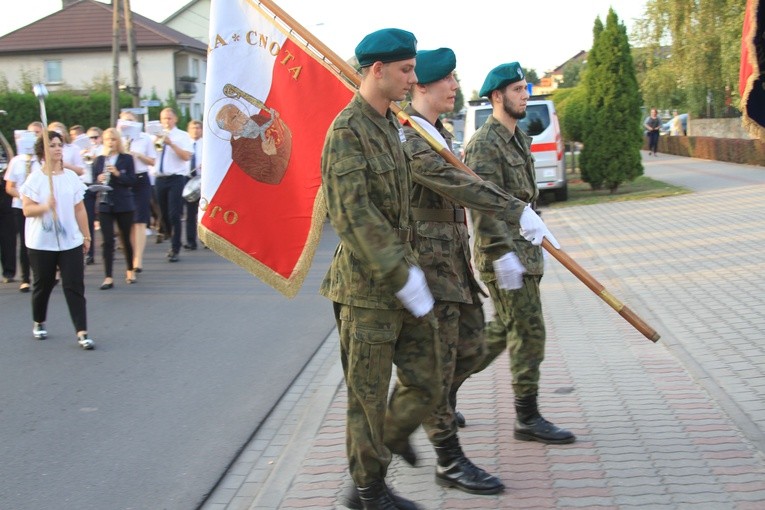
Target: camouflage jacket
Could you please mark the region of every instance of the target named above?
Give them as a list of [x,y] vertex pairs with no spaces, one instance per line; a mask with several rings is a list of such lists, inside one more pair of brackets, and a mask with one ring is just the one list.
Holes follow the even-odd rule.
[[[407,141],[405,147],[412,157],[411,167],[413,184],[412,199],[413,216],[415,228],[415,242],[419,263],[425,273],[430,289],[436,300],[471,303],[475,293],[480,291],[471,267],[468,229],[466,221],[430,221],[421,219],[420,215],[431,210],[450,211],[444,216],[453,216],[452,211],[457,211],[456,219],[464,218],[464,207],[499,217],[503,220],[485,225],[491,230],[488,234],[503,240],[504,253],[511,251],[511,235],[507,223],[517,225],[525,203],[514,199],[491,182],[482,180],[450,164],[431,147],[412,127],[404,125]],[[451,135],[438,120],[435,126],[451,149]],[[405,111],[410,115],[422,116],[410,106]]]
[[[465,149],[465,163],[479,175],[495,184],[523,202],[530,203],[537,199],[539,194],[536,184],[534,162],[530,149],[531,138],[518,128],[512,133],[491,115],[486,123],[474,134]],[[485,233],[491,232],[490,225],[502,220],[474,211],[472,217],[476,237],[474,245],[476,266],[485,282],[494,279],[492,262],[506,252],[502,244],[503,238]],[[522,237],[517,227],[512,227],[514,249],[528,274],[539,275],[543,274],[543,260],[541,247],[534,246]]]
[[336,117],[327,133],[321,160],[322,184],[330,221],[340,239],[328,272],[321,285],[320,293],[335,302],[368,308],[387,309],[399,309],[403,307],[394,294],[407,282],[409,266],[417,264],[411,243],[406,236],[410,236],[410,201],[411,177],[402,143],[404,138],[403,131],[395,116],[389,110],[384,118],[375,110],[357,92],[353,99]]

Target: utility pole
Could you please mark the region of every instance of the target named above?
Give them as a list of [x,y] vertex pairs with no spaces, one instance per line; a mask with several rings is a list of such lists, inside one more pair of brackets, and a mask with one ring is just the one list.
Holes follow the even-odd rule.
[[138,65],[135,41],[135,36],[132,18],[132,12],[130,4],[130,0],[122,0],[123,4],[129,59],[131,67],[132,86],[128,88],[132,96],[132,107],[138,107],[140,102],[140,86],[138,74]]
[[113,20],[113,29],[112,52],[113,63],[112,80],[110,126],[115,126],[119,113],[119,61],[120,47],[119,4],[119,0],[112,0]]

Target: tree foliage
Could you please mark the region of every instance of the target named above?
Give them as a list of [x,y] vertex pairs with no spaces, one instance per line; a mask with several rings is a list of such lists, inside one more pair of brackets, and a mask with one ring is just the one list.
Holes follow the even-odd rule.
[[[105,128],[110,126],[110,119],[111,97],[109,93],[95,92],[86,95],[64,91],[51,92],[45,101],[47,118],[49,122],[58,121],[67,126],[75,124],[80,124],[86,127],[95,126]],[[12,134],[14,130],[25,130],[30,122],[40,120],[41,114],[39,101],[31,91],[26,93],[18,92],[11,92],[4,94],[0,94],[0,103],[7,112],[7,116],[0,116],[0,129],[9,138],[8,134]],[[120,93],[120,106],[124,108],[132,106],[132,99],[127,93]]]
[[739,99],[737,89],[740,55],[741,31],[746,2],[742,0],[647,0],[645,17],[636,23],[635,39],[645,52],[641,59],[640,84],[648,103],[663,108],[680,107],[682,101],[693,116],[721,115],[729,105],[738,105]]
[[582,84],[574,88],[561,88],[557,89],[553,92],[552,99],[554,101],[560,122],[563,139],[567,141],[582,141],[584,138],[584,133],[587,120],[587,91],[584,85]]
[[536,85],[539,83],[539,77],[537,72],[536,69],[532,68],[530,69],[525,69],[525,78],[527,82]]
[[580,60],[572,60],[563,65],[563,81],[559,84],[559,88],[572,88],[577,86],[580,82],[581,76],[586,63]]
[[632,180],[643,173],[640,151],[642,145],[641,114],[641,99],[626,29],[614,11],[610,8],[605,25],[597,17],[593,30],[593,45],[588,57],[587,69],[583,81],[586,87],[585,122],[582,127],[584,146],[580,161],[582,177],[594,189],[605,187],[614,193],[621,183]]

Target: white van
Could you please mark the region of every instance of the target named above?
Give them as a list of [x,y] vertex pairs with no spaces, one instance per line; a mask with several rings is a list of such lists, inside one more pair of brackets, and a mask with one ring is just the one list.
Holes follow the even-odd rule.
[[[518,121],[518,126],[528,135],[532,137],[531,150],[535,160],[536,180],[537,186],[540,192],[552,192],[557,201],[565,201],[568,197],[564,150],[559,121],[553,102],[545,99],[529,99],[527,103],[526,117]],[[464,140],[466,145],[472,136],[486,121],[493,111],[488,100],[484,98],[469,101],[465,118]]]

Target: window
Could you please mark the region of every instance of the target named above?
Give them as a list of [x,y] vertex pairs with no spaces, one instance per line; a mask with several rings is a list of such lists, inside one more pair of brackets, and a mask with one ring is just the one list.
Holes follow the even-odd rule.
[[[528,136],[536,136],[540,134],[550,126],[550,113],[546,104],[528,104],[525,118],[518,121],[518,127],[524,131]],[[485,108],[475,110],[475,120],[476,130],[485,123],[492,112],[492,108]]]
[[550,124],[550,116],[548,108],[545,104],[537,104],[535,105],[529,104],[527,108],[526,117],[518,122],[519,127],[529,136],[535,136],[541,134]]
[[199,78],[200,74],[200,64],[199,59],[193,58],[191,60],[191,76],[196,77],[194,78]]
[[475,110],[475,129],[476,131],[487,121],[489,116],[491,116],[492,112],[491,106],[486,108],[480,109]]
[[62,72],[62,61],[58,60],[46,60],[44,64],[45,68],[45,79],[46,83],[60,83],[63,81]]

